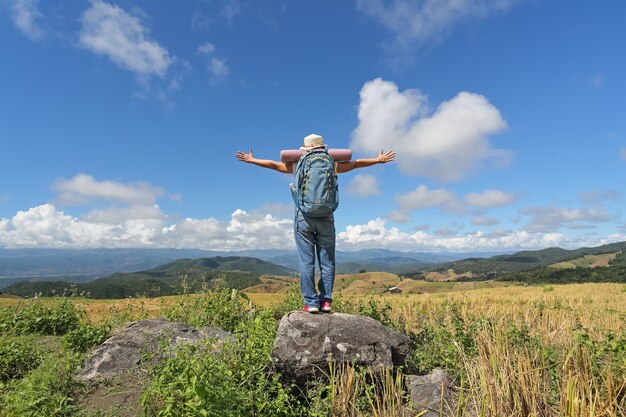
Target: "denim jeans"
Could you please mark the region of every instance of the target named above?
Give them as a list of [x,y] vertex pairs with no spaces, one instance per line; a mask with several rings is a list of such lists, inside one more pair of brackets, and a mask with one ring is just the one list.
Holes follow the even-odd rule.
[[[320,307],[320,303],[326,300],[332,301],[332,293],[335,277],[335,228],[333,215],[322,218],[305,217],[297,210],[294,226],[294,235],[297,249],[300,273],[300,282],[302,295],[306,305],[313,307]],[[318,282],[319,296],[317,295],[315,283],[315,261],[316,257],[318,262],[321,274]]]

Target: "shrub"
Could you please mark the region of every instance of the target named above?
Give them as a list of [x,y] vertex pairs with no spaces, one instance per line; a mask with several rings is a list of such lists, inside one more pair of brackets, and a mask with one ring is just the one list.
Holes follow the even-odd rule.
[[302,309],[303,305],[303,300],[299,284],[295,283],[291,283],[288,287],[281,302],[276,305],[272,305],[272,309],[274,312],[274,317],[279,320],[282,316],[291,311],[298,310]]
[[234,289],[230,290],[222,287],[215,290],[211,290],[199,295],[185,295],[182,300],[167,309],[165,315],[168,320],[181,322],[198,327],[218,327],[227,331],[234,331],[238,324],[243,320],[247,313],[247,309],[244,303],[245,299],[243,295]]
[[61,301],[54,306],[44,306],[39,299],[35,299],[23,307],[7,308],[0,310],[0,333],[4,333],[18,335],[35,334],[50,335],[61,335],[78,327],[80,319],[80,314],[76,309],[73,303],[64,297]]
[[237,337],[234,342],[225,344],[219,349],[214,346],[211,341],[198,345],[184,345],[176,349],[175,355],[166,359],[154,368],[152,372],[150,385],[142,398],[142,404],[148,414],[160,416],[185,416],[190,415],[213,416],[301,416],[298,403],[281,383],[278,375],[270,371],[271,360],[269,355],[276,329],[276,321],[268,310],[254,317],[241,323],[236,330]]
[[471,318],[466,319],[462,316],[459,302],[450,300],[442,304],[437,310],[439,324],[435,324],[429,321],[425,321],[420,332],[409,335],[414,345],[408,364],[410,369],[419,373],[426,373],[435,368],[440,367],[444,368],[458,376],[462,371],[462,364],[461,355],[474,356],[476,349],[476,333],[479,322]]
[[42,358],[39,349],[33,347],[33,340],[24,338],[14,338],[0,337],[0,381],[7,381],[13,379],[17,379],[21,378],[31,370],[37,367],[41,362]]
[[79,363],[77,355],[64,355],[61,349],[46,356],[40,366],[33,370],[21,380],[15,382],[5,395],[0,396],[0,417],[36,417],[47,416],[62,417],[72,415],[75,410],[70,393],[75,389],[75,385],[72,381],[72,375]]
[[93,347],[102,344],[110,335],[111,329],[109,325],[105,324],[100,325],[86,324],[78,327],[66,333],[63,339],[63,344],[66,348],[78,353],[84,353]]

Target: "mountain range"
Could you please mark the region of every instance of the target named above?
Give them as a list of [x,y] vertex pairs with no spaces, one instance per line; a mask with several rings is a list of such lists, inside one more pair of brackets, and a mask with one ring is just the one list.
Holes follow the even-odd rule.
[[[376,271],[392,273],[405,278],[422,279],[439,281],[498,280],[536,282],[626,282],[626,241],[591,248],[582,248],[571,250],[556,248],[495,255],[488,258],[473,257],[437,263],[422,262],[418,256],[408,253],[385,250],[369,250],[352,253],[345,257],[352,260],[337,265],[337,274],[350,274]],[[244,289],[262,284],[261,276],[298,276],[295,269],[250,256],[215,256],[207,257],[178,259],[136,272],[116,272],[100,278],[72,275],[68,279],[60,275],[4,278],[5,292],[18,295],[29,296],[39,292],[46,295],[63,293],[70,289],[74,292],[84,292],[95,298],[116,298],[140,295],[153,296],[176,294],[186,291],[197,291],[215,282],[218,278],[231,288]],[[122,250],[87,252],[61,252],[65,257],[45,269],[43,262],[54,255],[53,251],[42,250],[35,253],[33,269],[58,272],[54,265],[95,270],[98,265],[116,269],[146,263],[150,264],[160,257],[174,257],[186,254],[205,254],[201,251],[159,250],[155,252],[147,251],[147,259],[141,259],[142,251]],[[28,267],[28,255],[22,252],[15,252],[13,257],[6,256],[8,251],[1,251],[0,268],[6,259],[13,260],[8,265]],[[258,251],[264,256],[278,261],[289,255],[279,251]],[[94,256],[94,262],[88,262],[89,255]],[[117,259],[123,261],[119,266],[113,262]],[[445,253],[440,259],[454,256]]]
[[6,293],[23,296],[30,296],[39,293],[45,296],[68,293],[84,294],[91,298],[122,298],[138,296],[152,297],[200,291],[206,286],[211,286],[219,279],[230,288],[242,289],[261,284],[260,275],[288,275],[294,271],[256,258],[231,256],[191,259],[181,259],[147,270],[135,272],[117,272],[105,277],[85,282],[73,283],[61,280],[47,281],[23,281],[12,284],[3,289]]
[[[294,270],[298,269],[296,252],[292,250],[251,250],[235,252],[194,250],[195,249],[0,249],[0,289],[14,283],[22,281],[59,280],[74,282],[86,282],[118,272],[130,272],[147,270],[180,259],[188,259],[232,256],[253,257]],[[399,273],[423,268],[430,265],[457,260],[469,257],[482,257],[495,255],[497,253],[454,253],[402,252],[383,249],[369,249],[353,252],[337,251],[337,271],[341,273],[353,273],[362,270],[378,270]]]

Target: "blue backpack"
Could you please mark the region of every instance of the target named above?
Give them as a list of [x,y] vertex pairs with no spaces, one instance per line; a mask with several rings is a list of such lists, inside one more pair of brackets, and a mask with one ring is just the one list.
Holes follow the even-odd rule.
[[292,196],[297,208],[305,215],[311,217],[324,217],[333,213],[337,208],[339,203],[337,174],[335,170],[335,164],[333,158],[325,151],[315,151],[303,155],[298,162],[295,171],[295,177],[297,181],[297,185],[291,187]]

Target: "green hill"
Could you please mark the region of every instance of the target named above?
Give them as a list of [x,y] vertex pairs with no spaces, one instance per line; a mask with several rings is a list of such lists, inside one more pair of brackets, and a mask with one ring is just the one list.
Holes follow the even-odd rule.
[[611,265],[616,265],[622,263],[626,264],[626,259],[623,255],[626,250],[626,242],[620,242],[591,248],[581,248],[573,250],[568,250],[560,248],[550,248],[534,251],[523,251],[508,255],[499,255],[484,259],[482,258],[470,258],[445,264],[441,264],[430,270],[437,271],[445,271],[452,269],[455,273],[460,274],[469,272],[484,276],[504,273],[528,271],[552,265],[561,262],[571,261],[586,255],[596,255],[621,252],[611,261]]
[[39,293],[45,296],[69,292],[83,294],[90,298],[121,298],[137,296],[153,297],[198,291],[218,279],[223,280],[229,288],[241,289],[260,284],[260,275],[287,275],[294,272],[286,268],[254,258],[244,257],[215,257],[211,258],[187,259],[177,260],[149,270],[129,273],[115,273],[109,276],[84,283],[74,283],[57,281],[20,282],[9,286],[2,290],[6,293],[22,296],[32,296]]
[[[452,262],[444,263],[425,269],[417,268],[410,272],[401,274],[407,278],[422,279],[425,274],[432,272],[456,275],[458,281],[500,280],[505,281],[520,281],[532,283],[607,282],[626,282],[626,242],[619,242],[591,248],[582,248],[571,250],[559,248],[550,248],[534,251],[523,251],[508,255],[499,255],[488,258],[469,258]],[[604,259],[603,263],[595,262],[600,259]]]
[[165,264],[149,270],[147,272],[176,272],[189,269],[197,270],[201,270],[205,269],[221,271],[244,271],[258,275],[288,275],[294,272],[294,271],[284,267],[252,257],[230,256],[226,257],[216,256],[217,257],[192,259],[181,259],[171,262]]

